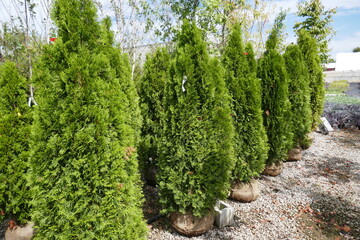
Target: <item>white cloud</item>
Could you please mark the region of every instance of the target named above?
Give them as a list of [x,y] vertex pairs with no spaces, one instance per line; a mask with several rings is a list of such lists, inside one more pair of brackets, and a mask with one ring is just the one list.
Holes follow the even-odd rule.
[[330,43],[330,48],[334,49],[331,53],[334,57],[337,53],[344,52],[352,52],[352,50],[356,47],[360,47],[360,32],[357,32],[353,34],[348,36],[344,36],[338,39],[333,39]]

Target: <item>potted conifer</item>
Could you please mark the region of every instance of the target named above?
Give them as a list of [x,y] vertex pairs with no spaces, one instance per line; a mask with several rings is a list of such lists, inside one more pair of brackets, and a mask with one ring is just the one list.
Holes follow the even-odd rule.
[[[323,111],[325,90],[324,76],[322,70],[320,57],[317,44],[315,40],[306,30],[302,29],[297,32],[298,38],[298,44],[301,50],[302,51],[309,77],[310,93],[310,103],[312,114],[312,130],[315,130],[319,123],[321,115]],[[305,143],[304,145],[310,145]]]
[[0,222],[6,217],[12,216],[16,218],[17,223],[23,224],[30,219],[30,207],[31,195],[26,176],[28,172],[29,139],[31,120],[30,109],[27,105],[27,79],[20,75],[15,63],[11,62],[6,62],[0,65],[0,213]]
[[234,132],[230,114],[229,97],[224,81],[223,70],[218,60],[209,57],[201,31],[196,27],[195,23],[184,20],[181,31],[177,36],[177,45],[175,53],[175,58],[171,65],[169,81],[166,86],[164,100],[165,115],[163,119],[163,137],[160,157],[158,162],[159,170],[158,176],[160,195],[160,201],[163,205],[165,212],[170,213],[170,219],[173,226],[178,232],[188,236],[200,235],[210,229],[214,223],[215,217],[213,209],[218,199],[223,199],[227,197],[231,172],[234,162],[232,142]]
[[166,48],[159,48],[153,53],[147,55],[144,67],[144,72],[139,82],[139,87],[140,105],[143,119],[143,123],[141,131],[141,141],[139,149],[139,160],[141,168],[147,183],[154,186],[156,185],[157,162],[159,151],[159,147],[161,136],[161,124],[160,120],[164,114],[163,99],[165,83],[169,79],[170,61],[170,55]]
[[258,76],[261,80],[262,94],[262,107],[264,120],[264,124],[268,138],[269,146],[270,147],[265,169],[263,174],[273,176],[279,175],[282,171],[283,165],[282,161],[286,159],[288,150],[291,148],[292,131],[289,129],[290,125],[290,108],[291,106],[288,97],[288,80],[284,60],[279,51],[281,40],[281,31],[286,14],[282,11],[277,18],[266,43],[266,51],[261,59],[260,58],[258,69]]
[[259,195],[259,188],[258,183],[255,179],[264,169],[267,156],[267,138],[264,127],[261,109],[261,98],[260,83],[258,78],[256,78],[256,62],[251,44],[247,45],[246,52],[244,49],[242,40],[240,24],[235,24],[233,27],[223,54],[223,63],[226,70],[226,84],[229,90],[232,100],[231,108],[233,121],[235,130],[234,149],[236,157],[236,161],[232,177],[232,183],[230,197],[241,202],[249,202],[257,199]]
[[135,148],[139,137],[141,118],[135,89],[131,78],[128,60],[113,45],[112,34],[109,29],[111,20],[107,19],[101,24],[97,21],[96,8],[91,0],[56,0],[53,4],[53,18],[58,30],[58,38],[53,44],[45,46],[41,58],[34,71],[35,82],[37,89],[37,104],[32,132],[32,147],[30,159],[31,181],[34,196],[32,217],[37,227],[35,239],[146,239],[146,226],[141,212],[142,195]]
[[308,135],[311,131],[311,127],[312,121],[310,103],[310,96],[309,79],[308,74],[302,53],[298,45],[292,44],[287,46],[286,50],[284,54],[285,63],[289,79],[289,99],[291,103],[291,122],[293,134],[292,149],[288,153],[288,159],[293,161],[302,159],[301,149],[300,145],[307,141]]

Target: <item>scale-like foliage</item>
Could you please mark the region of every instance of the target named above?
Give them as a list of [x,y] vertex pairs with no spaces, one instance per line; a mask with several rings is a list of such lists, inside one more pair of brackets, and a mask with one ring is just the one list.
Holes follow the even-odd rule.
[[31,118],[29,114],[30,109],[27,105],[27,82],[25,78],[20,75],[15,63],[9,62],[5,62],[0,68],[0,212],[0,220],[6,216],[11,216],[15,215],[21,223],[29,219],[29,203],[31,199],[27,182],[26,177],[28,169],[28,161],[29,141]]
[[307,136],[311,131],[311,127],[312,121],[310,103],[310,97],[309,78],[305,63],[303,57],[302,53],[298,45],[291,44],[287,47],[284,56],[287,71],[289,79],[289,99],[291,103],[291,116],[292,130],[294,135],[293,138],[293,147],[296,147],[298,145],[304,145],[308,141]]
[[291,106],[288,97],[288,83],[286,70],[284,60],[280,54],[278,49],[280,44],[279,35],[281,32],[278,28],[282,27],[282,23],[278,23],[284,20],[283,15],[280,15],[275,22],[275,24],[266,43],[266,51],[259,63],[258,70],[258,76],[261,80],[262,94],[262,107],[264,120],[264,124],[267,134],[270,149],[268,155],[267,164],[284,160],[288,151],[291,147],[292,139],[292,133],[290,128],[290,120],[289,111]]
[[232,124],[229,97],[225,84],[222,68],[219,61],[208,56],[206,45],[200,31],[194,24],[184,21],[181,31],[178,36],[178,42],[175,57],[170,70],[170,80],[165,89],[164,104],[165,116],[163,125],[164,135],[159,162],[159,184],[161,196],[160,200],[166,212],[190,212],[197,216],[201,216],[214,207],[217,199],[223,199],[227,196],[232,168],[234,164],[234,160],[232,143],[234,135],[234,130]]
[[305,30],[299,30],[298,33],[298,44],[303,54],[309,76],[310,92],[310,102],[312,113],[312,129],[315,129],[320,121],[320,118],[323,111],[325,95],[325,85],[323,72],[322,70],[320,57],[317,45],[315,39],[311,37],[309,33]]
[[96,21],[96,9],[91,0],[57,0],[55,4],[54,16],[59,28],[59,37],[53,45],[46,46],[34,74],[37,91],[37,105],[32,133],[32,147],[30,159],[34,199],[32,216],[38,228],[34,239],[145,239],[146,227],[142,218],[141,205],[142,196],[135,148],[140,128],[138,116],[140,112],[136,105],[138,100],[131,78],[128,62],[120,52],[111,46],[111,36],[108,19],[102,26]]
[[158,48],[155,53],[147,55],[146,61],[144,65],[144,72],[139,84],[140,103],[143,119],[143,123],[141,135],[141,142],[139,150],[140,163],[144,168],[156,165],[156,160],[158,157],[159,146],[161,137],[161,124],[160,120],[164,113],[163,100],[165,84],[169,80],[170,60],[170,56],[166,48]]
[[253,177],[258,176],[262,171],[265,165],[265,161],[267,157],[267,138],[263,124],[263,119],[261,109],[261,100],[260,83],[254,72],[256,62],[255,61],[251,45],[247,45],[247,49],[251,52],[244,52],[243,43],[241,37],[240,25],[236,24],[233,28],[226,46],[223,57],[223,63],[226,70],[226,84],[232,98],[232,113],[235,130],[235,135],[234,148],[236,156],[236,164],[233,173],[233,180],[248,181]]

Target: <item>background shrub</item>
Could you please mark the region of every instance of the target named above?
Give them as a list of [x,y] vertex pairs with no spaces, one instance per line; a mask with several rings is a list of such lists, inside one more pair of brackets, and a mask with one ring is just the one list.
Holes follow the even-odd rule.
[[235,24],[233,28],[224,51],[223,62],[226,72],[225,76],[228,89],[232,98],[231,105],[233,121],[235,129],[234,147],[236,158],[236,164],[233,173],[233,178],[242,181],[250,181],[251,178],[259,175],[263,170],[265,165],[265,161],[267,157],[267,137],[265,132],[261,110],[261,92],[259,79],[257,79],[254,71],[256,63],[251,45],[247,45],[247,53],[244,49],[241,35],[240,24]]
[[164,93],[165,83],[169,80],[170,60],[170,56],[166,48],[158,48],[155,53],[147,55],[145,64],[144,65],[144,71],[139,83],[139,89],[140,103],[143,120],[143,124],[141,132],[141,142],[139,150],[140,162],[143,168],[147,168],[151,166],[157,166],[156,162],[159,154],[159,145],[161,142],[161,123],[160,119],[163,117],[164,111],[163,103],[164,99]]
[[291,129],[293,133],[293,146],[291,147],[296,147],[298,145],[304,145],[308,140],[307,134],[311,132],[311,125],[312,123],[311,118],[310,97],[309,78],[300,48],[296,45],[292,44],[287,46],[286,50],[284,54],[285,63],[289,79],[289,100],[291,104]]
[[285,15],[286,14],[282,13],[275,19],[275,24],[266,43],[266,51],[261,59],[260,58],[258,69],[258,76],[261,80],[262,98],[262,105],[264,124],[268,138],[269,146],[270,147],[268,155],[267,164],[282,161],[285,157],[292,144],[292,133],[290,127],[290,111],[291,106],[288,97],[288,82],[284,59],[279,52],[279,48],[281,41],[280,35]]

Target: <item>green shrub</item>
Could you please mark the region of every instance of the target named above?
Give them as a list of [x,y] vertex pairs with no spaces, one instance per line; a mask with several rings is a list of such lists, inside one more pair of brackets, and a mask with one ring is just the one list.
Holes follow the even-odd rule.
[[273,28],[266,43],[266,51],[261,60],[260,58],[258,69],[258,76],[261,80],[262,98],[262,105],[264,124],[268,138],[269,146],[270,147],[268,155],[267,164],[278,162],[284,160],[288,151],[291,147],[292,141],[292,133],[290,127],[290,111],[291,106],[288,97],[288,78],[283,57],[279,54],[280,35],[285,15],[279,15],[276,20]]
[[175,57],[170,70],[170,79],[165,90],[164,105],[165,115],[162,121],[164,138],[161,149],[161,155],[159,159],[159,174],[160,202],[164,205],[164,212],[189,212],[197,216],[201,216],[214,207],[217,199],[223,199],[227,197],[231,172],[234,162],[232,143],[234,134],[230,114],[229,97],[224,81],[223,70],[218,60],[209,57],[206,45],[199,29],[192,23],[185,21],[177,38],[177,45]]
[[298,44],[303,54],[307,69],[309,74],[310,94],[310,102],[312,113],[312,129],[315,129],[320,121],[320,118],[323,111],[324,103],[325,87],[323,71],[321,66],[321,62],[317,44],[315,39],[311,37],[309,33],[305,30],[301,30],[297,32],[298,36]]
[[340,80],[342,81],[335,81],[330,83],[326,90],[326,93],[329,94],[341,94],[345,93],[348,89],[350,84],[349,82],[345,80]]
[[170,60],[170,56],[166,48],[159,48],[156,52],[146,57],[146,61],[144,65],[144,72],[139,82],[139,88],[140,104],[144,123],[143,124],[141,134],[141,142],[139,150],[140,162],[143,168],[147,168],[151,166],[157,166],[156,162],[158,157],[159,147],[161,136],[161,124],[160,120],[164,113],[163,100],[165,83],[169,80]]
[[264,127],[261,109],[261,95],[259,78],[257,79],[254,71],[256,66],[252,46],[248,44],[245,53],[242,40],[240,25],[236,24],[233,28],[224,51],[223,59],[223,63],[226,70],[226,83],[232,98],[232,113],[235,130],[235,135],[234,148],[236,156],[236,164],[233,173],[233,179],[247,182],[253,177],[258,176],[263,170],[265,166],[265,161],[267,157],[267,138]]
[[58,38],[54,44],[46,46],[34,73],[38,100],[32,132],[32,148],[30,157],[32,186],[34,195],[32,216],[38,229],[34,239],[144,239],[146,232],[141,210],[142,196],[135,149],[140,129],[138,98],[131,79],[129,63],[111,44],[113,36],[109,30],[109,19],[101,26],[96,20],[96,9],[91,0],[56,0],[54,4],[53,18],[58,28]]
[[29,141],[31,118],[30,113],[30,109],[27,105],[27,82],[25,78],[20,75],[15,63],[11,62],[5,62],[0,68],[0,211],[4,213],[0,215],[0,222],[4,217],[15,216],[20,223],[23,223],[29,219],[29,214],[31,197],[26,177],[28,170],[28,161]]
[[305,63],[303,59],[302,53],[298,45],[290,44],[286,49],[284,56],[287,71],[289,79],[289,98],[291,105],[291,128],[294,134],[293,139],[293,147],[300,145],[307,145],[308,138],[307,136],[311,131],[311,126],[312,122],[311,119],[310,97],[309,78]]

